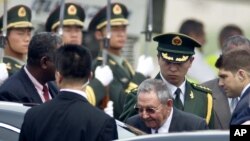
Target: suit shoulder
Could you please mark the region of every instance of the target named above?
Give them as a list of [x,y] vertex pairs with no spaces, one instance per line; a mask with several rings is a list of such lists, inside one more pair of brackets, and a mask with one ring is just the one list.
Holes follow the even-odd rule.
[[191,82],[189,82],[192,88],[198,91],[206,93],[210,93],[211,95],[212,91],[210,88],[209,88],[202,85]]

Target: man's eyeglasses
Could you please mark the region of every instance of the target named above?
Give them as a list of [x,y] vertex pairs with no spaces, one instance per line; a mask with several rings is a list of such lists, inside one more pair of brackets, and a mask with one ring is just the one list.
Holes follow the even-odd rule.
[[159,106],[155,107],[148,107],[144,108],[138,107],[135,105],[134,109],[139,113],[143,113],[144,109],[147,114],[152,114],[156,113],[156,112],[160,107],[161,106],[163,105],[161,103]]

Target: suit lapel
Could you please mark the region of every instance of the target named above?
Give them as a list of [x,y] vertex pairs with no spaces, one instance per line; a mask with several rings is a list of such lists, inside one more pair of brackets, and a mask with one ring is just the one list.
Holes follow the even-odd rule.
[[31,99],[31,102],[38,103],[42,103],[42,101],[34,85],[26,73],[24,69],[24,67],[22,67],[22,69],[20,71],[20,78],[23,83],[23,88],[24,88]]

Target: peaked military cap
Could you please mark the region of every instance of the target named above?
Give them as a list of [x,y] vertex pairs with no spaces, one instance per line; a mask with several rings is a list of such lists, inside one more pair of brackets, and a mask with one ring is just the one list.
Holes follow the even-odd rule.
[[194,39],[186,35],[177,33],[169,33],[165,34],[159,35],[153,38],[154,41],[158,42],[158,46],[157,49],[162,57],[166,60],[170,62],[179,63],[186,62],[189,58],[191,56],[196,53],[194,51],[195,47],[201,47],[200,43],[199,43]]
[[[112,3],[111,6],[111,13],[110,22],[112,26],[119,25],[128,25],[128,19],[127,21],[128,15],[128,11],[125,5],[124,5],[120,3]],[[107,6],[106,6],[100,10],[93,18],[90,23],[89,26],[88,30],[91,31],[99,30],[107,25],[107,18],[106,14]]]
[[[65,26],[70,25],[74,25],[82,27],[84,26],[85,14],[84,10],[81,6],[74,3],[66,3],[65,5],[64,16],[63,25]],[[45,25],[46,31],[50,32],[56,29],[60,24],[60,6],[58,6],[48,17]]]
[[[32,17],[30,8],[24,5],[18,5],[16,6],[15,6],[8,10],[7,15],[7,29],[12,28],[33,28],[33,26],[31,22],[31,19]],[[2,31],[3,27],[3,15],[0,19],[0,28]]]

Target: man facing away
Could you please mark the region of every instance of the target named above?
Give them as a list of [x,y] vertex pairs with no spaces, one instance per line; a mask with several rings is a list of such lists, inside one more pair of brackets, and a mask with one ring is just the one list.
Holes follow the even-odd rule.
[[90,104],[87,100],[85,90],[91,76],[91,56],[89,51],[85,48],[83,48],[78,45],[66,45],[61,47],[57,50],[55,58],[54,58],[56,70],[56,82],[60,90],[60,91],[57,97],[50,101],[41,105],[33,107],[26,113],[20,134],[19,141],[70,141],[68,140],[77,141],[104,141],[113,140],[118,138],[116,124],[115,120],[100,110]]
[[127,123],[147,133],[161,133],[176,132],[189,131],[198,130],[202,130],[209,129],[204,119],[195,115],[179,110],[173,106],[173,99],[168,89],[168,86],[162,80],[152,79],[147,79],[141,83],[138,89],[138,97],[137,102],[135,108],[138,112],[138,115],[128,118]]

